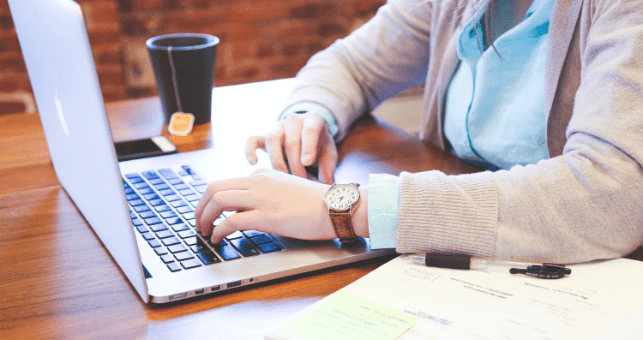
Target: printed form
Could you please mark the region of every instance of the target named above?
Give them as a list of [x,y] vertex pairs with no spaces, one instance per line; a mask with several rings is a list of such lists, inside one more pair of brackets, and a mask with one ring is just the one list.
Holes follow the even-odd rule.
[[[643,263],[635,260],[620,259],[568,266],[573,273],[561,279],[549,280],[519,275],[426,267],[401,256],[383,265],[371,273],[313,305],[273,328],[266,335],[266,339],[308,339],[306,329],[317,332],[314,338],[320,338],[325,334],[334,339],[361,339],[365,333],[378,333],[382,339],[426,340],[509,339],[593,339],[597,338],[631,339],[628,330],[640,329],[640,321],[643,316]],[[364,310],[386,316],[383,324],[363,313]],[[402,317],[396,312],[403,312],[408,317]],[[359,315],[351,311],[362,311]],[[643,335],[638,333],[636,340]]]

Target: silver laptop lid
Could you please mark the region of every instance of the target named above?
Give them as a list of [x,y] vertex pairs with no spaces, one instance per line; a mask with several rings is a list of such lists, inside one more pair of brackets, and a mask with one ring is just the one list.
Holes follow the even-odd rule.
[[148,302],[147,288],[123,187],[101,91],[83,16],[79,5],[72,0],[9,0],[10,8],[35,97],[54,168],[59,181],[144,301]]

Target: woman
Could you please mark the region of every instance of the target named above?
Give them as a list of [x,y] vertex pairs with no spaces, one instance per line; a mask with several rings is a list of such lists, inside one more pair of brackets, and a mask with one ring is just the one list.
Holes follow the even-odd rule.
[[[372,247],[395,247],[399,253],[437,251],[462,253],[491,258],[568,263],[623,256],[640,246],[643,240],[643,57],[643,0],[535,0],[443,1],[390,0],[371,21],[347,37],[313,57],[297,77],[298,83],[279,122],[268,136],[249,139],[247,154],[251,162],[256,161],[255,148],[265,148],[275,169],[286,172],[286,158],[293,176],[267,170],[247,178],[212,183],[197,207],[197,228],[215,242],[235,230],[254,229],[303,239],[328,239],[336,237],[326,206],[319,201],[330,185],[304,180],[304,165],[318,164],[322,182],[331,183],[337,159],[335,143],[343,138],[354,119],[408,87],[426,82],[420,138],[490,171],[450,177],[436,171],[394,176],[371,175],[369,186],[359,187],[362,200],[351,217],[356,235],[371,237]],[[212,230],[212,221],[224,210],[240,211]]]

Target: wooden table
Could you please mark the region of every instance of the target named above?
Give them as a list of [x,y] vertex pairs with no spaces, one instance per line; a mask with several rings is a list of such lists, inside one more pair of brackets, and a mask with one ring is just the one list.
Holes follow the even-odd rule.
[[[57,181],[49,156],[38,114],[23,113],[0,116],[0,283],[0,339],[74,338],[161,339],[205,338],[212,339],[262,339],[263,332],[267,327],[347,285],[381,265],[386,258],[271,282],[218,295],[162,307],[151,307],[144,304]],[[370,117],[365,117],[355,125],[352,132],[339,148],[340,162],[336,176],[337,181],[351,180],[365,183],[369,172],[393,173],[439,169],[449,174],[468,173],[475,169],[397,129]],[[288,80],[214,89],[213,123],[197,126],[188,137],[169,136],[160,114],[160,103],[156,97],[109,104],[108,111],[115,141],[146,137],[162,134],[168,136],[182,152],[220,145],[226,137],[225,115],[217,109],[231,108],[230,97],[261,91],[275,92],[281,101],[293,83]],[[268,130],[276,116],[276,108],[274,112],[249,125],[244,133],[251,134]],[[630,256],[643,261],[643,251],[639,250]]]

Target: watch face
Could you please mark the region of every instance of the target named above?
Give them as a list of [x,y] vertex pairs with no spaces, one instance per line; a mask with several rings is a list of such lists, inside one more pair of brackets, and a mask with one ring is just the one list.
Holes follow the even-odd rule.
[[356,203],[359,199],[359,192],[357,188],[353,185],[348,184],[334,185],[326,194],[325,201],[328,207],[335,210],[347,210]]

